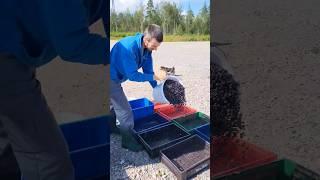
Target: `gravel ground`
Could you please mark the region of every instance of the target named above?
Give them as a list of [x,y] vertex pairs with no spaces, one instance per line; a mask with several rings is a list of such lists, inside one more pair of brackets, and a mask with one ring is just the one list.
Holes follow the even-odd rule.
[[[209,66],[210,50],[210,46],[209,42],[179,42],[168,43],[164,42],[157,51],[153,53],[154,63],[155,67],[165,66],[170,67],[175,66],[176,70],[176,74],[180,74],[182,75],[181,79],[186,91],[187,104],[204,113],[209,115],[210,87],[210,71]],[[159,158],[151,160],[145,150],[138,153],[134,153],[121,148],[121,138],[117,135],[111,135],[111,158],[110,165],[111,179],[175,179],[175,176],[170,172],[168,168],[160,162]],[[124,90],[128,98],[139,98],[144,97],[152,99],[152,89],[149,83],[140,83],[127,81],[123,85]],[[200,180],[209,179],[210,170],[205,170],[192,179]],[[113,46],[114,42],[111,43]]]
[[319,9],[320,1],[316,0],[307,0],[303,1],[297,0],[270,0],[266,1],[260,0],[216,0],[214,4],[213,22],[215,42],[233,42],[231,46],[223,48],[240,84],[241,98],[241,106],[243,118],[247,125],[246,133],[248,140],[274,152],[280,157],[285,157],[291,159],[308,168],[320,173],[320,140],[319,136],[320,128],[320,70],[320,52],[319,48],[320,42],[320,13]]
[[[74,121],[109,113],[108,106],[108,76],[105,74],[109,74],[108,67],[102,66],[91,66],[63,61],[58,57],[55,60],[44,66],[39,69],[37,75],[42,84],[44,94],[51,109],[55,115],[58,123]],[[186,89],[186,93],[188,104],[200,111],[209,114],[209,55],[210,48],[209,42],[183,42],[179,43],[163,43],[157,52],[153,53],[154,60],[156,66],[175,66],[177,74],[182,74],[182,81]],[[116,135],[111,135],[110,176],[112,180],[121,179],[175,179],[173,174],[161,163],[159,159],[150,159],[146,152],[133,153],[121,148],[121,138]],[[127,96],[133,98],[147,97],[151,99],[152,89],[148,83],[140,83],[128,82],[123,85]],[[100,21],[90,28],[95,33],[103,34],[103,30]],[[206,170],[193,179],[209,179],[209,170]]]

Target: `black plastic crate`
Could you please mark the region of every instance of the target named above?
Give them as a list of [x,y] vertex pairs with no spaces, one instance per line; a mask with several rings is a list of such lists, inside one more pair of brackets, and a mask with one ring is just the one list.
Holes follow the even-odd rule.
[[134,121],[134,128],[133,130],[136,134],[139,133],[159,127],[169,123],[166,119],[159,115],[155,113],[151,115],[150,116],[135,120]]
[[251,169],[245,171],[239,172],[236,174],[228,175],[213,179],[222,180],[244,180],[242,179],[249,180],[320,180],[320,175],[290,160],[286,159],[282,159],[269,164]]
[[165,164],[176,176],[178,180],[184,180],[194,175],[208,167],[210,163],[210,144],[202,139],[198,135],[194,135],[180,142],[161,151],[161,162]]
[[138,137],[142,143],[149,154],[151,158],[157,157],[159,154],[160,150],[161,150],[178,142],[188,137],[189,137],[190,134],[174,124],[171,123],[163,126],[139,133],[138,132]]

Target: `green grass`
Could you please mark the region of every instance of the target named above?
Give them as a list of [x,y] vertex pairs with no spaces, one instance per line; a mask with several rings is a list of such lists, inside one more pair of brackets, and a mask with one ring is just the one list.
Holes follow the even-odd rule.
[[[173,42],[190,41],[210,41],[210,35],[203,35],[189,34],[186,34],[182,35],[165,35],[164,38],[164,42]],[[127,36],[131,36],[136,34],[136,32],[111,32],[111,40],[118,40],[122,38]]]
[[118,40],[122,38],[127,36],[131,36],[136,34],[136,32],[112,32],[110,33],[111,39],[112,40]]

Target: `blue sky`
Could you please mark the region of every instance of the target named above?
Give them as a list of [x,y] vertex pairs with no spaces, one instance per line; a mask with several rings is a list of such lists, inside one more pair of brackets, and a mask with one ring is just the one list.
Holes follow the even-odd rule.
[[[194,13],[197,14],[204,4],[206,2],[207,6],[208,4],[209,6],[210,0],[153,0],[154,4],[156,4],[160,2],[166,1],[170,2],[174,2],[182,7],[183,11],[184,11],[188,10],[189,4]],[[130,11],[134,11],[142,2],[144,5],[146,4],[148,0],[114,0],[115,4],[116,11],[118,12],[122,12],[129,8]],[[110,0],[110,7],[112,7],[112,1]]]

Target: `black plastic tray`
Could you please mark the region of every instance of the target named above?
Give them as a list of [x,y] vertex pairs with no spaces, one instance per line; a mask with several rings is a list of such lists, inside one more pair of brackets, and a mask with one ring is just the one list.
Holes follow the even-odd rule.
[[161,162],[165,164],[176,176],[178,180],[184,180],[196,174],[206,168],[210,165],[210,144],[202,139],[198,135],[194,135],[174,145],[162,150],[160,154],[161,154]]
[[135,120],[134,124],[134,128],[133,130],[136,134],[139,133],[156,128],[164,125],[169,123],[166,119],[159,115],[155,113],[150,116],[143,118]]
[[178,142],[190,136],[190,134],[174,124],[171,123],[163,126],[139,133],[138,132],[138,137],[142,143],[149,154],[151,158],[157,157],[159,154],[160,150],[161,150]]

